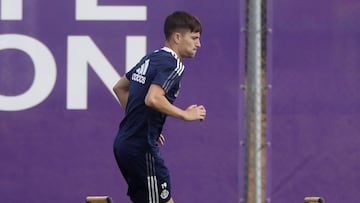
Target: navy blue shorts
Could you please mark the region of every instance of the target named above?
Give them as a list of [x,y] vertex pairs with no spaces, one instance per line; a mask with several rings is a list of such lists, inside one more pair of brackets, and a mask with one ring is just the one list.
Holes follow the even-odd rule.
[[126,150],[118,150],[114,147],[114,152],[116,160],[122,174],[126,181],[128,185],[128,195],[134,203],[165,203],[170,200],[171,196],[171,192],[170,177],[168,169],[165,165],[164,161],[159,153],[149,153],[151,152],[136,154],[136,155],[127,153]]

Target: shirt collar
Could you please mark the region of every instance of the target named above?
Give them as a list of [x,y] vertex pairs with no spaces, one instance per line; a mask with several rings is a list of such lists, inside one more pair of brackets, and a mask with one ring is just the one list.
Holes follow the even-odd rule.
[[162,47],[164,48],[160,49],[170,53],[177,59],[179,58],[175,52],[176,51],[174,51],[171,49],[167,47]]

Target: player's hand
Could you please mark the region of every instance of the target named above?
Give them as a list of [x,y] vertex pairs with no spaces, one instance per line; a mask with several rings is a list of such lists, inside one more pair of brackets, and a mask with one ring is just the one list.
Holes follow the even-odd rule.
[[204,106],[202,105],[190,105],[185,111],[185,115],[184,120],[189,121],[199,120],[202,121],[205,119],[206,115],[206,110]]
[[165,139],[163,135],[161,133],[158,139],[158,143],[163,146],[165,143]]

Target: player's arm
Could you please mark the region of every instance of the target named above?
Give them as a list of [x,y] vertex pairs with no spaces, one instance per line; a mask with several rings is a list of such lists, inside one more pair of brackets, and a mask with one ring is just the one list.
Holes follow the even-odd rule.
[[147,94],[145,98],[145,104],[150,107],[167,115],[180,119],[187,121],[200,120],[204,120],[206,115],[206,111],[204,107],[205,106],[192,105],[187,108],[188,109],[183,110],[170,103],[166,98],[164,89],[160,86],[156,84],[152,84],[149,89]]
[[119,101],[122,108],[125,109],[127,104],[129,92],[129,87],[130,83],[126,76],[123,76],[115,85],[113,88],[113,90],[115,93],[117,97],[118,101]]

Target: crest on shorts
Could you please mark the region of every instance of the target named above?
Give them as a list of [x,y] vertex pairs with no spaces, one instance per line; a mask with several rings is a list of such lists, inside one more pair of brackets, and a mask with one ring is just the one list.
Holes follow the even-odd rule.
[[162,199],[166,199],[169,195],[169,191],[165,189],[161,192],[161,194],[160,195]]
[[162,191],[160,195],[161,198],[164,199],[168,198],[169,194],[169,191],[165,188],[167,188],[167,183],[165,182],[162,184],[161,185]]

